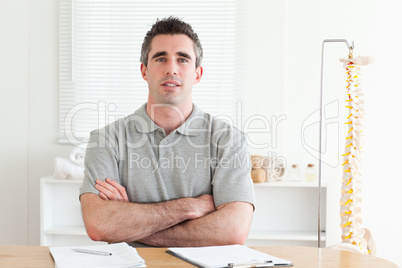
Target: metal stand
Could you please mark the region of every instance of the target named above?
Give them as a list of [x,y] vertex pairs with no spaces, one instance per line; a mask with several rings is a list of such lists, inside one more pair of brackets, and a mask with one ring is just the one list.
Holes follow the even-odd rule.
[[332,42],[342,42],[346,43],[347,47],[349,50],[349,58],[352,58],[352,52],[354,48],[354,42],[346,39],[325,39],[322,43],[321,67],[321,72],[320,95],[320,118],[319,123],[320,121],[319,132],[319,160],[318,169],[319,183],[318,192],[319,190],[318,199],[318,248],[322,247],[321,246],[321,182],[322,178],[321,169],[322,161],[321,163],[322,141],[322,129],[323,107],[323,82],[324,60],[324,55],[325,43]]

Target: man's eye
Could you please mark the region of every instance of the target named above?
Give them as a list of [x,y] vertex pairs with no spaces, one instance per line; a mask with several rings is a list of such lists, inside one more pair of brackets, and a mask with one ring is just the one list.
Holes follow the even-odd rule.
[[166,60],[163,58],[159,58],[155,60],[158,62],[164,62]]
[[182,63],[188,62],[188,60],[184,58],[180,59],[179,58],[179,62],[183,62]]

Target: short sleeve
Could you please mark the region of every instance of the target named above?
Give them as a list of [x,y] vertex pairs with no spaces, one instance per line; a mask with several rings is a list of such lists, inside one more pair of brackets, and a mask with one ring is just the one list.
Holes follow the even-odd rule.
[[223,204],[236,201],[242,201],[250,203],[254,206],[254,190],[250,172],[251,170],[251,164],[250,155],[247,143],[246,144],[245,134],[234,128],[229,126],[221,127],[217,130],[215,130],[212,141],[213,154],[215,159],[211,161],[213,194],[216,207]]
[[108,178],[112,179],[120,183],[119,174],[119,167],[116,141],[107,136],[106,131],[102,130],[96,130],[91,132],[90,138],[86,152],[85,159],[85,164],[84,179],[79,191],[80,196],[84,193],[93,193],[97,194],[100,192],[94,187],[96,179],[104,180]]

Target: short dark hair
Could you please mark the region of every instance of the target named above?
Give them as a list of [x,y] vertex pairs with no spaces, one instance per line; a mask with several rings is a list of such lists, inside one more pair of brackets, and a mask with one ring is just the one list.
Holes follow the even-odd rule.
[[194,49],[196,56],[196,67],[200,66],[202,61],[203,53],[203,49],[197,34],[192,29],[191,25],[175,17],[171,16],[161,20],[157,19],[155,23],[147,33],[142,44],[141,55],[140,61],[146,66],[148,61],[148,55],[151,49],[151,43],[154,37],[158,35],[165,34],[184,34],[188,36],[193,42]]

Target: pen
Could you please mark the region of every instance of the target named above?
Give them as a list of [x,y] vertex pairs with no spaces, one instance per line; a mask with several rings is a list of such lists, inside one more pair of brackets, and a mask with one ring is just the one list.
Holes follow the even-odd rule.
[[93,254],[97,255],[110,256],[113,254],[109,252],[99,251],[90,250],[80,249],[72,249],[73,251],[81,253]]

